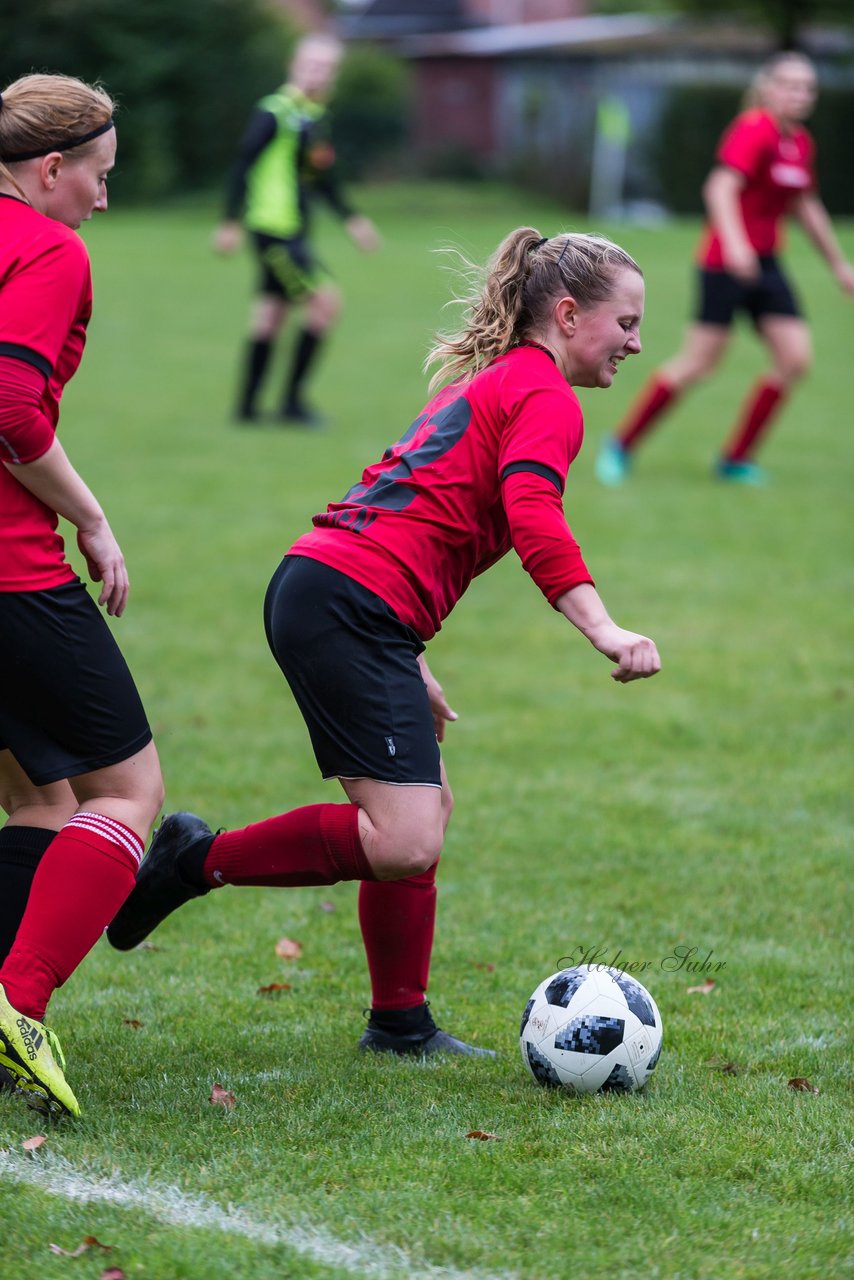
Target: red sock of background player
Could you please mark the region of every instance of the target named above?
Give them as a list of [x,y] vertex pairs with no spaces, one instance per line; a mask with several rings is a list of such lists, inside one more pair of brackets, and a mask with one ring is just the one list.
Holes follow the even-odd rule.
[[4,986],[8,1000],[16,1010],[41,1022],[52,992],[62,985],[85,957],[131,891],[143,852],[143,843],[133,831],[115,819],[89,811],[77,812],[59,832],[42,857],[33,880],[26,909],[13,945],[0,970],[0,983]]
[[359,806],[355,804],[319,804],[303,807],[249,826],[215,836],[207,848],[201,846],[195,857],[192,848],[181,859],[181,867],[189,879],[200,880],[211,886],[230,884],[242,885],[290,886],[332,884],[344,880],[371,880],[375,878],[363,850],[359,833]]
[[372,1014],[408,1009],[424,1005],[433,943],[436,908],[435,879],[438,862],[422,874],[395,881],[362,883],[359,893],[359,919],[368,962],[372,991]]
[[679,392],[657,372],[651,378],[642,390],[615,438],[625,451],[631,450],[644,435],[648,432],[665,410],[678,398]]
[[777,381],[767,377],[760,380],[753,389],[744,403],[739,422],[722,455],[725,460],[735,462],[750,461],[757,446],[786,397],[786,392]]

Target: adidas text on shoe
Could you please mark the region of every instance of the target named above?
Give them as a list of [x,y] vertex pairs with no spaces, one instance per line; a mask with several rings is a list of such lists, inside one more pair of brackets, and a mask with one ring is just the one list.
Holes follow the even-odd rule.
[[31,1108],[49,1116],[80,1115],[80,1107],[63,1074],[64,1058],[56,1036],[41,1023],[20,1013],[12,1007],[6,996],[4,988],[0,985],[0,1066],[13,1083],[15,1090],[23,1096]]
[[201,817],[187,812],[179,812],[165,817],[153,837],[147,854],[137,874],[135,886],[106,931],[109,943],[118,950],[130,950],[138,945],[172,912],[193,898],[205,895],[211,889],[192,884],[183,877],[178,858],[197,843],[204,841],[209,845],[215,835]]

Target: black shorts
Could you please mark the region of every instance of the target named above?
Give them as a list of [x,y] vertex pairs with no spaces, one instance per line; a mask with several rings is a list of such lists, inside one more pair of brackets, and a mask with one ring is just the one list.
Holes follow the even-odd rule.
[[794,292],[774,255],[759,258],[760,270],[759,280],[749,283],[744,282],[723,270],[701,269],[699,275],[699,294],[695,319],[701,323],[730,327],[736,312],[742,311],[749,315],[755,326],[765,316],[775,315],[798,317],[802,314]]
[[416,658],[425,647],[416,633],[402,622],[381,598],[338,571],[304,556],[287,556],[278,567],[267,591],[264,614],[269,645],[292,691],[307,726],[319,768],[324,778],[367,778],[394,784],[441,786],[440,755],[430,703]]
[[35,785],[43,785],[119,763],[137,753],[153,739],[143,707],[124,659],[103,616],[79,579],[57,587],[33,592],[0,593],[0,748],[8,748]]
[[263,294],[270,294],[291,302],[300,302],[318,289],[326,277],[326,272],[314,256],[308,243],[303,237],[284,239],[257,232],[251,232],[259,266],[258,291]]

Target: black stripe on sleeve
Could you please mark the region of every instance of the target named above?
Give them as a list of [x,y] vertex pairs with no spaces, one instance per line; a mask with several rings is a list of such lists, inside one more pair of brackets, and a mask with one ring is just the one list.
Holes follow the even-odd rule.
[[564,483],[559,473],[555,470],[543,464],[533,461],[518,461],[507,465],[500,476],[502,481],[510,475],[521,472],[528,472],[538,475],[552,483],[560,494],[563,494]]
[[0,357],[5,356],[17,359],[34,367],[42,373],[46,378],[50,377],[53,371],[53,366],[45,357],[25,346],[18,344],[6,342],[0,342]]

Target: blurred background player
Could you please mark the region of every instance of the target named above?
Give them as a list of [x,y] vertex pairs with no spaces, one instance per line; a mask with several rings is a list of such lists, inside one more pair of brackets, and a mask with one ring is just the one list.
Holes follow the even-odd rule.
[[300,706],[323,778],[338,778],[350,803],[310,805],[216,837],[202,819],[186,812],[167,816],[155,836],[133,892],[107,931],[109,940],[123,951],[137,945],[167,914],[191,898],[223,885],[315,885],[360,879],[359,913],[372,984],[372,1006],[361,1048],[391,1053],[485,1053],[438,1029],[425,1000],[432,951],[436,901],[436,870],[453,802],[439,747],[447,722],[457,719],[424,658],[424,649],[471,582],[513,547],[548,601],[617,665],[611,675],[622,683],[654,675],[661,664],[653,641],[615,625],[604,608],[564,516],[562,498],[570,465],[581,447],[584,421],[572,385],[609,388],[623,359],[638,352],[645,286],[639,268],[624,250],[598,237],[568,234],[550,238],[520,227],[499,246],[461,332],[438,341],[428,362],[441,366],[433,384],[451,377],[402,436],[344,497],[314,518],[314,529],[297,540],[273,575],[265,603],[265,623],[269,645]]
[[317,260],[309,238],[311,203],[319,195],[338,213],[355,244],[364,251],[376,250],[379,240],[371,221],[355,213],[342,195],[335,180],[335,155],[325,129],[326,102],[332,91],[344,49],[333,36],[318,34],[304,37],[295,48],[284,87],[261,100],[250,119],[240,145],[227,196],[226,219],[215,232],[214,247],[223,254],[233,251],[241,241],[239,216],[250,235],[259,266],[258,295],[251,312],[244,369],[235,414],[240,422],[258,421],[258,399],[276,340],[285,320],[289,303],[302,305],[302,328],[297,336],[278,415],[286,423],[308,427],[321,425],[322,418],[305,403],[303,388],[326,334],[339,315],[342,299]]
[[735,313],[743,310],[751,319],[770,356],[770,368],[751,391],[715,469],[720,478],[748,484],[762,484],[766,474],[753,460],[761,439],[785,401],[794,383],[808,371],[811,360],[810,334],[792,288],[776,257],[784,215],[794,215],[830,266],[843,291],[854,293],[854,268],[845,259],[833,231],[827,210],[815,190],[814,142],[801,122],[811,113],[816,97],[816,75],[810,60],[797,53],[783,53],[761,67],[748,94],[749,107],[726,130],[719,145],[715,165],[702,190],[708,218],[699,251],[699,303],[696,319],[687,331],[681,351],[653,374],[615,436],[603,442],[595,469],[601,483],[616,486],[627,476],[633,451],[666,410],[673,406],[683,391],[715,370],[728,345]]
[[79,1106],[63,1074],[64,1061],[57,1039],[42,1023],[50,996],[80,964],[131,889],[149,831],[163,801],[161,772],[149,725],[128,668],[102,615],[65,557],[58,516],[72,523],[91,578],[102,584],[98,602],[115,618],[124,613],[129,587],[124,558],[99,503],[70,463],[56,435],[60,395],[81,360],[92,301],[90,265],[85,245],[76,232],[82,222],[107,208],[107,180],[117,150],[111,100],[104,91],[64,75],[29,75],[9,85],[0,98],[0,670],[0,802],[10,817],[0,833],[0,1063],[5,1077],[39,1109],[77,1114]]

